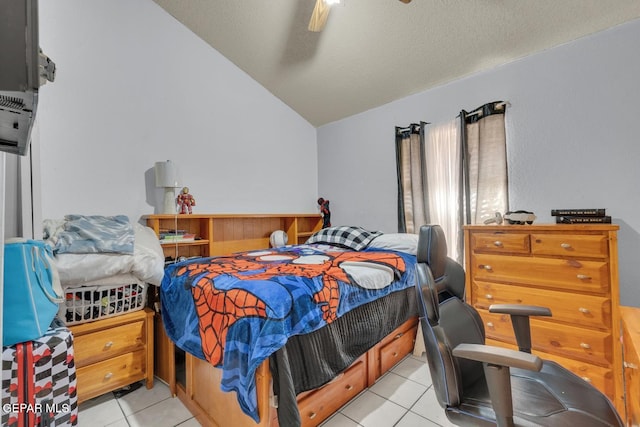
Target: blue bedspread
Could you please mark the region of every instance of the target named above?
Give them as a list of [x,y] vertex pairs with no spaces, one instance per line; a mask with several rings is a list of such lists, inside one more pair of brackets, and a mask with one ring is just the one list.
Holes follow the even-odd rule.
[[[254,372],[262,362],[286,343],[289,337],[314,331],[330,323],[350,310],[394,292],[413,286],[415,257],[401,252],[368,249],[361,251],[348,251],[317,245],[299,245],[261,251],[244,252],[230,256],[197,259],[171,265],[166,268],[161,288],[162,316],[167,334],[178,347],[223,369],[221,388],[225,391],[236,391],[241,409],[259,423]],[[342,268],[348,264],[360,266],[363,262],[373,266],[383,267],[393,272],[394,281],[386,286],[378,287],[360,284]]]

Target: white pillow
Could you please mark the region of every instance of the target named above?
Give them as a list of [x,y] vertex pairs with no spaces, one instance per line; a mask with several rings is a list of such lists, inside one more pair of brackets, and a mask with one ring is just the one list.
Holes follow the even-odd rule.
[[414,255],[417,255],[418,236],[417,234],[403,233],[385,233],[373,239],[368,245],[369,248],[383,249],[387,249],[404,252]]

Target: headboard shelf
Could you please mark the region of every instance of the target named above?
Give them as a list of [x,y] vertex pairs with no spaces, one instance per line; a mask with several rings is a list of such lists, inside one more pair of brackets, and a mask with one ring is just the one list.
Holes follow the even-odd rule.
[[195,240],[184,241],[179,239],[167,242],[163,242],[162,247],[166,257],[176,258],[180,256],[192,257],[197,256],[218,256],[240,251],[269,248],[269,236],[273,231],[282,230],[288,234],[288,244],[300,244],[305,242],[309,236],[322,228],[322,217],[318,214],[270,214],[168,214],[148,215],[141,217],[158,236],[164,231],[171,230],[179,230],[195,236]]

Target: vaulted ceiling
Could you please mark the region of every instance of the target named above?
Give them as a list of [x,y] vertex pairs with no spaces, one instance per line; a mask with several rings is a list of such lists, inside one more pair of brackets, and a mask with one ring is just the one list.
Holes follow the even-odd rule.
[[316,0],[153,0],[169,13],[315,126],[320,126],[462,77],[518,59],[640,17],[640,0],[414,0],[407,4],[396,0],[342,0],[342,4],[332,7],[324,31],[311,33],[307,28]]

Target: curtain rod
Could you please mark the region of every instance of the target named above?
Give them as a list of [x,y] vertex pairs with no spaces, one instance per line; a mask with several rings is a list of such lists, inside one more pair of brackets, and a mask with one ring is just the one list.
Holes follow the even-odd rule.
[[[419,124],[413,123],[405,127],[402,127],[396,126],[396,134],[406,132],[415,132],[419,131],[421,125]],[[420,122],[423,123],[428,124],[428,122]]]
[[[483,113],[482,107],[478,107],[474,112],[468,113],[465,115],[468,117],[478,115]],[[508,101],[504,101],[496,104],[495,105],[496,108],[508,106],[509,108],[511,105]]]

